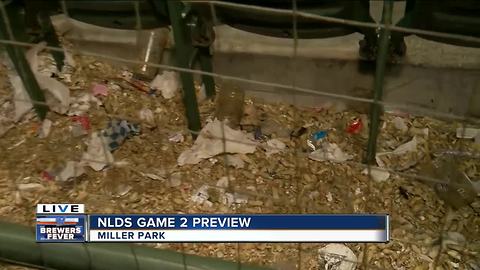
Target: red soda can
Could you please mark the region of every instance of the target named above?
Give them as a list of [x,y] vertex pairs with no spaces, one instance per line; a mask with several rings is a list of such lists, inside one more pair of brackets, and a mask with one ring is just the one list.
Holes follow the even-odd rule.
[[360,133],[363,127],[363,124],[360,118],[353,118],[348,124],[347,129],[346,127],[346,132],[350,134],[356,134]]
[[54,176],[47,171],[42,171],[41,174],[42,179],[48,181],[52,181],[56,178]]
[[72,121],[77,122],[81,125],[84,130],[86,131],[90,130],[91,126],[90,125],[90,121],[88,116],[73,116],[72,119]]

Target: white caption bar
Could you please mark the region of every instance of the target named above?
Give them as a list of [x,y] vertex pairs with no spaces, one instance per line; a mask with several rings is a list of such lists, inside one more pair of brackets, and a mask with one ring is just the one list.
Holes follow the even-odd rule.
[[389,237],[385,231],[379,230],[89,230],[89,241],[94,242],[378,242],[383,243],[389,241]]

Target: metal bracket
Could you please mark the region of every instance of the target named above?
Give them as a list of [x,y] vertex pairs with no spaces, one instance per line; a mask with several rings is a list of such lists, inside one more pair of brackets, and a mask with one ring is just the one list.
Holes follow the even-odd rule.
[[[199,15],[192,10],[190,5],[187,4],[184,9],[181,15],[189,32],[191,40],[191,44],[194,48],[191,52],[189,63],[189,68],[194,68],[195,63],[198,61],[202,70],[208,72],[212,72],[212,57],[210,47],[213,43],[215,38],[215,33],[213,27],[213,22],[208,20],[204,17]],[[206,96],[211,99],[215,94],[215,83],[213,77],[208,75],[202,75],[202,81],[205,86]]]
[[208,47],[213,44],[215,38],[215,34],[213,28],[213,23],[208,21],[203,17],[191,12],[186,14],[184,19],[186,23],[186,25],[189,29],[191,38],[192,45],[196,47]]

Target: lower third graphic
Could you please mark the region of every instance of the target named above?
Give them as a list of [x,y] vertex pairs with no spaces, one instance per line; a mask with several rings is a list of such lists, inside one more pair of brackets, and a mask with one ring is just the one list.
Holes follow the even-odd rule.
[[37,242],[85,242],[85,215],[48,215],[46,216],[37,216],[36,233],[36,238]]

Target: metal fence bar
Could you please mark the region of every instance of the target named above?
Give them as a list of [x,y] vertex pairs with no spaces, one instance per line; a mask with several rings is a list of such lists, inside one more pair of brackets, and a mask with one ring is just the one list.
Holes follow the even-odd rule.
[[[369,125],[369,133],[368,137],[366,162],[368,171],[369,182],[368,183],[368,193],[371,197],[372,191],[372,184],[373,178],[371,174],[371,165],[375,165],[376,163],[375,159],[376,155],[377,141],[380,130],[380,117],[382,112],[383,106],[377,103],[377,101],[382,99],[385,73],[387,62],[390,37],[390,31],[388,27],[392,22],[393,4],[393,0],[383,0],[383,7],[382,22],[388,26],[380,30],[380,36],[378,40],[378,48],[379,48],[376,61],[376,65],[374,83],[373,90],[374,88],[374,101],[371,105],[369,114],[370,118]],[[362,264],[365,269],[368,269],[369,262],[368,253],[369,255],[368,243],[365,243],[363,250],[363,260]],[[366,208],[366,212],[372,212],[371,209]]]
[[[298,68],[297,70],[298,60],[298,19],[297,15],[298,9],[298,5],[297,0],[292,0],[292,16],[293,52],[293,56],[291,62],[292,67],[291,69],[293,73],[292,80],[292,102],[296,105],[297,101],[296,96],[297,78]],[[295,201],[298,211],[297,213],[304,213],[301,200],[303,200],[301,196],[303,191],[301,184],[303,167],[304,167],[303,163],[300,159],[298,152],[295,152],[294,163],[295,161],[295,172],[294,176],[295,182],[295,193],[296,191]],[[297,269],[302,269],[302,243],[297,243]],[[295,112],[293,116],[295,123],[301,123],[301,117],[298,112]],[[298,139],[294,142],[295,148],[299,148],[298,147],[299,140]]]
[[[185,24],[185,17],[181,14],[184,14],[183,9],[184,7],[181,1],[167,1],[168,10],[174,34],[176,50],[175,51],[177,65],[183,68],[189,68],[190,58],[193,52],[189,32]],[[201,125],[193,78],[192,73],[181,72],[180,77],[182,81],[183,95],[183,100],[187,116],[189,129],[196,131],[200,131]],[[191,135],[195,138],[195,134]]]
[[[230,168],[229,160],[227,156],[227,149],[226,145],[229,140],[225,137],[225,122],[222,122],[221,129],[221,136],[223,151],[223,156],[224,169],[227,179],[228,187],[233,193],[237,192],[234,185],[232,185],[233,179]],[[210,98],[214,97],[215,93],[215,84],[214,77],[205,75],[203,75],[202,78],[206,92],[206,96]],[[206,55],[206,50],[210,48],[201,48],[205,51],[200,53],[200,62],[202,69],[206,68],[210,71],[212,70],[211,63],[212,58],[208,59]],[[236,242],[235,246],[236,258],[235,257],[237,270],[241,270],[242,268],[241,244]],[[214,5],[209,4],[210,11],[212,16],[213,24],[214,25],[218,24],[218,19],[216,9]],[[220,105],[219,103],[216,104]],[[222,95],[222,93],[219,94]]]
[[[380,30],[379,46],[379,52],[377,56],[374,86],[374,101],[371,106],[370,111],[370,129],[368,141],[366,163],[371,164],[375,161],[377,138],[379,133],[380,119],[380,115],[382,111],[382,106],[376,102],[382,99],[383,94],[385,71],[387,62],[390,36],[390,31],[388,27]],[[385,0],[383,9],[382,22],[388,26],[392,23],[393,3],[391,0]]]

